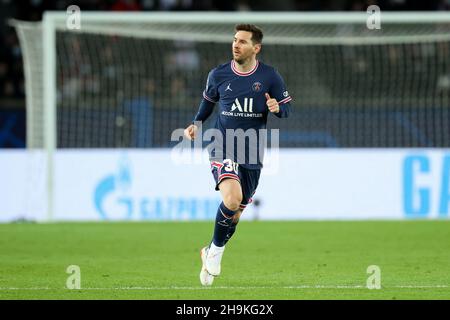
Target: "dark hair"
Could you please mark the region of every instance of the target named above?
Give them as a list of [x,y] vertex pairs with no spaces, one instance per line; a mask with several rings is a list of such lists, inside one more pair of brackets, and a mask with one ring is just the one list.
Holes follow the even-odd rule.
[[247,31],[252,33],[252,37],[251,39],[253,43],[260,44],[262,43],[263,36],[263,32],[262,29],[255,25],[251,24],[239,24],[235,26],[235,31]]

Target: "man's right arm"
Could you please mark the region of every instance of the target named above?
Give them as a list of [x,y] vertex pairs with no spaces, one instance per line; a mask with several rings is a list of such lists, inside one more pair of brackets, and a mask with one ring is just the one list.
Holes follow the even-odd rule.
[[186,128],[184,132],[186,137],[191,140],[195,140],[196,132],[198,129],[197,125],[193,124],[196,122],[201,121],[201,122],[206,121],[213,111],[215,104],[215,103],[209,101],[204,98],[201,102],[199,108],[198,112],[194,118],[191,125],[190,125]]
[[204,89],[203,94],[203,98],[201,102],[197,113],[192,122],[192,124],[185,129],[185,134],[188,138],[192,140],[194,139],[197,128],[194,124],[194,122],[199,121],[203,122],[207,120],[212,113],[215,105],[218,99],[218,93],[217,89],[213,75],[214,69],[209,74],[207,79],[205,91]]
[[193,122],[198,121],[206,121],[211,114],[212,114],[215,104],[215,103],[203,98],[200,104],[198,112],[194,118]]

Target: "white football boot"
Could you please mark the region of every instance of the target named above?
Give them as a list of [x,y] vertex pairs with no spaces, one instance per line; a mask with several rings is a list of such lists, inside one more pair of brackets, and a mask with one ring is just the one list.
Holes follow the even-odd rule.
[[206,259],[208,251],[208,247],[203,247],[205,248],[202,248],[200,253],[202,262],[202,268],[200,274],[200,281],[203,286],[211,286],[214,280],[214,276],[213,276],[210,274],[208,272],[206,268]]
[[221,271],[221,261],[225,247],[226,246],[220,247],[218,247],[213,244],[215,243],[211,243],[209,248],[207,252],[205,264],[207,272],[211,275],[215,276],[219,276]]

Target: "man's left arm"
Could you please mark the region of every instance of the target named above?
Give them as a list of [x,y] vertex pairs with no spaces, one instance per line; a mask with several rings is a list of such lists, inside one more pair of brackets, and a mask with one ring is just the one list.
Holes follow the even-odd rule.
[[[271,112],[276,116],[280,118],[288,118],[290,111],[290,101],[292,101],[292,97],[289,94],[287,90],[283,79],[279,73],[276,70],[274,73],[272,85],[271,86],[269,92],[271,99],[276,100],[274,101],[267,101],[269,107],[269,104],[274,104],[274,102],[278,103],[278,113],[276,108],[272,108]],[[266,97],[267,99],[267,94]]]

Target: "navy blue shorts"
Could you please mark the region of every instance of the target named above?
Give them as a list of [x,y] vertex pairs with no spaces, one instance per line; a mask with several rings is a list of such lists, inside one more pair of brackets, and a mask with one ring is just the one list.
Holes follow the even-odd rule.
[[252,198],[255,192],[259,181],[261,169],[253,170],[246,169],[233,162],[229,159],[222,160],[224,162],[211,161],[211,167],[212,173],[216,183],[215,190],[219,190],[219,184],[225,179],[234,179],[240,182],[242,191],[243,197],[240,207],[243,211],[248,204],[252,202]]

